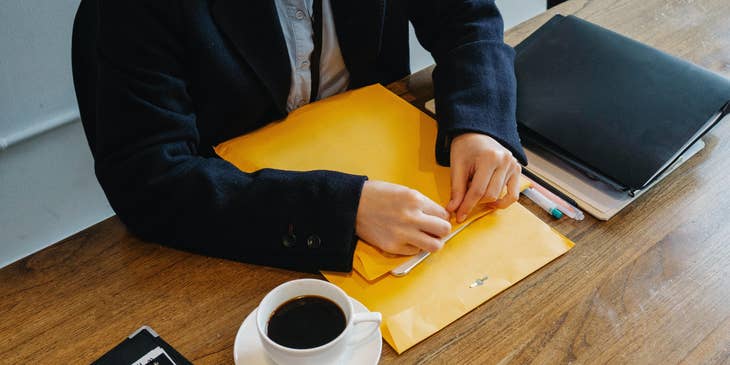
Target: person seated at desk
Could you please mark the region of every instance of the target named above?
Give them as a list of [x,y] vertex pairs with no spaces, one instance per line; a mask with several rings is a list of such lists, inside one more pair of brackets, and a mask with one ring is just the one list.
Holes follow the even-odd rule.
[[[202,254],[304,271],[328,270],[350,271],[358,237],[390,253],[405,254],[438,250],[450,229],[449,214],[460,220],[481,200],[504,208],[518,199],[519,162],[526,163],[516,130],[515,115],[516,84],[513,67],[513,50],[503,42],[503,22],[494,1],[385,0],[83,0],[77,18],[74,43],[74,75],[83,124],[95,161],[95,173],[113,209],[129,230],[143,239]],[[295,172],[266,169],[247,174],[214,155],[212,146],[265,125],[312,101],[374,83],[387,84],[409,75],[408,20],[414,24],[419,41],[432,53],[437,65],[433,75],[439,126],[436,155],[439,163],[451,166],[452,194],[446,209],[410,188],[334,171]],[[498,197],[506,186],[507,196]]]

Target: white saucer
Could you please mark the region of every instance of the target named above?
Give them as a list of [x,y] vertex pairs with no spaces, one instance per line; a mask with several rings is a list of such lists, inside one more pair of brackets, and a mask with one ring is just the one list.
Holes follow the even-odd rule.
[[[236,365],[276,365],[273,361],[269,359],[261,343],[256,326],[256,308],[245,319],[239,329],[234,342],[234,360]],[[382,345],[381,333],[379,327],[369,338],[365,340],[356,348],[348,348],[348,352],[345,363],[355,365],[373,365],[378,363],[381,355]],[[356,312],[364,312],[368,311],[366,307],[357,300],[351,298]],[[366,325],[356,327],[360,331],[368,331],[372,328]]]

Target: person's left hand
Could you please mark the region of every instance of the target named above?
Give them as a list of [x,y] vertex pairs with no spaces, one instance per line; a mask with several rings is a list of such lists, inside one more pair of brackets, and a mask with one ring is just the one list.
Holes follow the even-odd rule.
[[[451,171],[451,198],[446,208],[450,213],[455,215],[458,223],[462,223],[478,202],[487,203],[498,208],[505,208],[517,200],[519,195],[519,184],[521,167],[510,151],[505,148],[495,140],[487,135],[476,133],[465,133],[456,137],[452,140],[450,153]],[[500,198],[502,191],[506,185],[507,194]]]

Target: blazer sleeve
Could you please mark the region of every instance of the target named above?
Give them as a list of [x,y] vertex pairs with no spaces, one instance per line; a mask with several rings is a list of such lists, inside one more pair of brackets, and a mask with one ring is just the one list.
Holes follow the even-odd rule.
[[503,42],[503,20],[493,0],[410,0],[409,5],[409,17],[414,26],[418,40],[433,56],[436,64],[433,74],[434,89],[439,129],[436,146],[437,161],[444,165],[449,165],[450,138],[465,132],[479,132],[490,136],[502,144],[523,164],[528,163],[520,142],[516,125],[516,79],[514,71],[514,50]]
[[366,177],[327,171],[295,172],[266,169],[250,174],[244,173],[222,159],[200,157],[196,117],[185,76],[184,32],[178,4],[168,1],[101,1],[99,11],[98,55],[99,59],[96,133],[94,137],[96,175],[114,210],[130,230],[142,238],[189,251],[241,261],[306,271],[327,270],[350,271],[356,241],[354,235],[355,219],[361,190]]

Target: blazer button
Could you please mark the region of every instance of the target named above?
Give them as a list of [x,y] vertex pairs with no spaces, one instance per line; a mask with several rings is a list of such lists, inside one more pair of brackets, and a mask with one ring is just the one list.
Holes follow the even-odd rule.
[[321,244],[321,240],[319,236],[317,235],[310,235],[307,239],[307,247],[311,249],[315,249],[320,248]]
[[293,234],[289,234],[282,236],[282,245],[287,248],[290,248],[295,246],[296,242],[296,235]]

